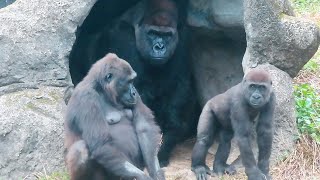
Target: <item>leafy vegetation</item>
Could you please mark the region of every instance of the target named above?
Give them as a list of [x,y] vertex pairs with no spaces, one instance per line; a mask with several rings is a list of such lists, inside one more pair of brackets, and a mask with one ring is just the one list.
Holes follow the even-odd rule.
[[320,9],[320,1],[318,0],[291,0],[292,4],[294,7],[294,9],[300,13],[306,12],[310,13],[315,12],[313,13],[318,13],[318,12]]
[[310,135],[315,140],[320,143],[320,95],[316,92],[317,91],[308,84],[306,83],[304,84],[296,85],[294,86],[295,90],[294,94],[295,96],[297,115],[297,124],[299,129],[301,133],[306,133]]

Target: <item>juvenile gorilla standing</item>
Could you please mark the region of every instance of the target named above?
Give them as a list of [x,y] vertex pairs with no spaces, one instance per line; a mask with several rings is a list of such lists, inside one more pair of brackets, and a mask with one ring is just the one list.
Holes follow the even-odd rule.
[[[72,180],[87,179],[105,179],[118,180],[121,178],[143,180],[150,180],[152,179],[161,180],[165,179],[157,158],[157,151],[160,141],[160,129],[156,125],[151,111],[143,104],[138,93],[133,85],[133,81],[136,76],[135,72],[127,62],[119,58],[114,54],[108,54],[102,59],[98,61],[93,65],[88,74],[76,87],[68,104],[65,123],[65,127],[66,135],[65,139],[67,167],[70,173]],[[143,172],[144,166],[148,170],[150,177]]]
[[[156,119],[163,133],[163,143],[160,149],[159,154],[160,165],[164,166],[169,163],[169,156],[176,144],[195,131],[200,109],[196,103],[196,97],[193,92],[192,78],[188,58],[186,55],[187,50],[185,41],[186,33],[186,29],[184,25],[184,11],[183,7],[184,3],[179,4],[179,0],[143,0],[116,20],[111,26],[106,26],[103,32],[89,38],[89,43],[83,43],[88,46],[77,52],[88,52],[83,56],[77,53],[71,53],[70,63],[83,63],[89,65],[109,52],[113,52],[128,62],[139,75],[135,80],[135,84],[144,102],[154,112]],[[81,70],[83,74],[87,72],[82,65],[71,65],[70,68],[74,84],[78,83],[82,77],[75,74]],[[83,62],[78,60],[83,58]]]
[[[203,109],[199,120],[197,136],[197,140],[192,153],[192,168],[196,175],[198,180],[207,180],[206,174],[210,171],[205,162],[206,155],[209,147],[213,144],[215,134],[219,132],[219,137],[220,143],[214,160],[213,171],[220,175],[224,173],[235,174],[235,169],[226,163],[230,152],[231,144],[231,139],[235,136],[237,140],[240,151],[240,156],[249,180],[259,180],[270,179],[269,170],[269,160],[271,153],[273,134],[273,115],[275,104],[275,96],[272,90],[272,82],[269,73],[263,70],[253,69],[245,75],[242,82],[228,90],[224,93],[216,96],[209,100]],[[252,151],[250,140],[253,125],[257,117],[257,140],[259,151],[257,164]]]

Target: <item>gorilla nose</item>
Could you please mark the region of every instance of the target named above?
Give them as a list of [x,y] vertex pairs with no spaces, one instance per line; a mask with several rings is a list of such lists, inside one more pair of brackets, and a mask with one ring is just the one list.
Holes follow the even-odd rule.
[[260,99],[262,97],[260,95],[256,94],[254,94],[253,97],[255,99]]
[[157,52],[159,51],[163,51],[165,47],[163,43],[159,42],[158,42],[153,46],[153,50]]

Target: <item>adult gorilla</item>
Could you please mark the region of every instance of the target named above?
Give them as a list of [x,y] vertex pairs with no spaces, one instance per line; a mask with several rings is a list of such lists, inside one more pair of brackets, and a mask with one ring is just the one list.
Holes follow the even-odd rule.
[[[83,77],[92,64],[109,52],[115,53],[120,57],[128,61],[138,75],[135,81],[135,85],[140,93],[143,100],[146,104],[155,114],[156,119],[163,133],[163,142],[159,154],[159,159],[162,167],[169,163],[169,156],[175,145],[189,135],[196,129],[197,118],[200,112],[195,112],[197,108],[196,97],[192,94],[193,90],[188,60],[186,56],[186,44],[185,39],[187,32],[184,24],[185,14],[184,1],[162,0],[143,0],[135,6],[127,11],[117,19],[113,19],[113,23],[105,27],[103,31],[87,37],[87,40],[79,40],[78,45],[74,48],[70,58],[70,69],[74,84],[77,84]],[[85,69],[76,69],[80,67]]]

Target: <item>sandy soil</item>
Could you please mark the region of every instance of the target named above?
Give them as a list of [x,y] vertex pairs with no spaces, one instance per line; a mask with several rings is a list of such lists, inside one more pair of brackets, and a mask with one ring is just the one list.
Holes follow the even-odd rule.
[[[164,168],[167,180],[194,180],[196,179],[193,173],[190,169],[191,165],[191,155],[192,149],[194,145],[195,140],[194,139],[190,139],[181,144],[176,147],[173,153],[173,157],[171,159],[169,166]],[[211,177],[207,179],[213,180],[224,179],[228,180],[235,179],[239,180],[242,179],[247,179],[244,175],[243,168],[239,168],[237,174],[233,176],[228,176],[226,175],[222,177]],[[239,152],[236,151],[236,148],[233,147],[232,153],[229,158],[228,162],[231,162],[238,157]],[[207,164],[211,169],[212,167],[213,156],[212,153],[207,154]],[[215,152],[216,151],[217,143],[215,143],[215,145],[208,151],[210,152]]]

